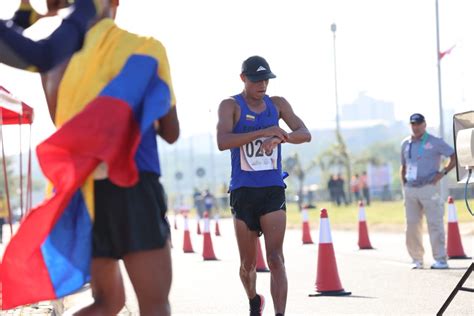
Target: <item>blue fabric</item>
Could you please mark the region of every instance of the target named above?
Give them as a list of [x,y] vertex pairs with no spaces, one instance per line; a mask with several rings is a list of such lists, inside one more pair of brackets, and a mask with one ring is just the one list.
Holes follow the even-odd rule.
[[[15,25],[11,22],[0,20],[0,44],[4,45],[11,49],[15,54],[15,60],[21,59],[27,66],[33,66],[37,68],[39,72],[47,72],[71,56],[82,47],[83,40],[89,24],[96,14],[96,10],[92,0],[83,0],[77,2],[73,11],[49,37],[43,40],[35,41],[25,37],[22,33],[23,29]],[[16,64],[10,64],[11,56],[4,56],[0,51],[0,62],[15,67]]]
[[[136,118],[140,125],[142,137],[135,156],[135,160],[139,171],[147,171],[154,172],[161,176],[156,137],[156,132],[153,125],[154,118],[164,116],[169,110],[171,95],[170,90],[167,84],[157,76],[157,72],[150,71],[150,69],[158,69],[158,63],[155,58],[145,55],[132,55],[128,60],[120,74],[109,83],[100,94],[102,96],[112,96],[124,100],[129,104],[134,105],[132,109]],[[143,85],[144,76],[149,83],[148,87]],[[160,104],[167,104],[169,107],[157,106]],[[130,91],[137,92],[131,95]]]
[[[232,171],[230,185],[229,187],[231,191],[241,187],[252,187],[285,186],[282,177],[281,154],[281,145],[278,145],[277,169],[273,170],[253,171],[245,171],[241,170],[240,152],[240,148],[232,148],[231,153]],[[274,126],[278,126],[279,116],[276,107],[267,95],[263,98],[267,108],[261,113],[256,113],[250,110],[243,97],[239,94],[234,96],[239,106],[241,111],[239,120],[233,130],[233,133],[246,133]],[[249,120],[247,115],[255,119]]]
[[75,291],[90,280],[89,268],[91,260],[92,246],[92,223],[85,204],[82,194],[79,189],[75,194],[48,237],[41,247],[45,263],[48,269],[55,292],[57,297],[61,297]]

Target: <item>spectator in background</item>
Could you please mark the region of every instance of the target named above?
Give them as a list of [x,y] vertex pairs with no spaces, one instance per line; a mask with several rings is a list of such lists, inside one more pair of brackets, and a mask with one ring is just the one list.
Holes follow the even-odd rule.
[[210,218],[214,205],[215,201],[215,200],[214,196],[211,194],[209,190],[206,190],[203,198],[204,200],[205,211],[207,211]]
[[335,175],[331,175],[330,177],[327,185],[330,197],[330,200],[334,203],[336,203],[336,189],[335,191],[336,182],[335,184],[336,177]]
[[368,206],[370,205],[370,192],[368,184],[368,180],[367,173],[364,171],[360,177],[359,179],[359,183],[360,191],[362,192],[362,196],[364,200],[365,198],[365,205]]
[[344,185],[345,181],[340,173],[336,176],[336,177],[334,181],[335,185],[335,189],[336,203],[339,207],[340,206],[343,201],[345,205],[348,205],[348,201],[347,201],[344,189]]
[[204,200],[201,192],[196,188],[194,190],[193,196],[194,206],[197,212],[199,218],[202,218],[204,213],[205,208],[204,204]]
[[[400,174],[403,185],[404,199],[407,226],[406,233],[406,244],[409,255],[413,258],[413,269],[422,269],[424,252],[422,233],[422,216],[426,216],[433,257],[435,261],[430,268],[435,269],[448,269],[446,250],[444,224],[443,220],[444,214],[443,201],[441,197],[439,181],[456,165],[456,159],[454,149],[443,140],[427,133],[425,119],[423,115],[416,113],[410,116],[412,135],[403,140],[401,147],[401,163]],[[449,161],[440,171],[441,156],[449,157]]]
[[358,203],[360,199],[360,191],[359,176],[360,175],[356,174],[352,176],[352,177],[350,185],[351,187],[351,191],[354,197],[356,203]]

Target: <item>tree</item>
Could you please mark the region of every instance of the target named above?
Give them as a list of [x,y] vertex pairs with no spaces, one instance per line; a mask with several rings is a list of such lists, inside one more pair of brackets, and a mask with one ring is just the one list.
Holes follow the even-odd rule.
[[[346,145],[340,133],[336,132],[337,142],[333,144],[316,157],[314,164],[320,167],[325,180],[329,177],[329,171],[332,167],[345,168],[347,181],[346,180],[348,192],[350,192],[351,166],[350,156],[347,149]],[[351,197],[349,193],[348,195],[349,199],[347,200],[351,201]]]
[[290,173],[295,175],[298,181],[298,186],[297,190],[298,198],[298,208],[300,212],[302,210],[303,194],[303,190],[305,178],[309,171],[315,167],[316,163],[313,161],[310,162],[308,166],[304,167],[299,157],[298,153],[295,152],[284,160],[284,168]]
[[[356,157],[354,160],[354,169],[360,173],[365,170],[367,165],[371,164],[376,166],[388,163],[392,165],[393,170],[398,170],[400,165],[400,157],[399,140],[387,140],[389,141],[379,142],[375,143],[368,147],[358,155]],[[393,178],[392,184],[395,188],[400,186],[400,180],[397,172]]]

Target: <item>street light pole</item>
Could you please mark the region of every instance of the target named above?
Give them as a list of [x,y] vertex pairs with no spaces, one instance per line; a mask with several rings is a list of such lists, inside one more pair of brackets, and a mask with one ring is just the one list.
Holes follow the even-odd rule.
[[335,90],[335,95],[336,115],[336,131],[337,135],[340,135],[340,131],[339,112],[338,99],[337,80],[337,76],[336,55],[336,30],[337,28],[335,23],[331,24],[331,30],[333,33],[333,51],[334,57],[333,55],[334,61],[334,70]]
[[348,201],[351,202],[352,198],[350,192],[351,169],[350,160],[349,154],[347,150],[346,145],[342,136],[340,129],[339,105],[338,98],[337,72],[336,53],[336,30],[337,28],[335,23],[331,23],[331,30],[333,34],[334,71],[335,94],[336,114],[336,135],[337,141],[339,145],[340,155],[344,157],[346,172],[347,182]]

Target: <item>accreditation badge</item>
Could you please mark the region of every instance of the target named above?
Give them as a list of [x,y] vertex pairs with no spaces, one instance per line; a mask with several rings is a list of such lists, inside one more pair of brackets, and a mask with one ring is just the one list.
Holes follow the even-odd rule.
[[265,138],[259,138],[240,147],[240,154],[241,170],[246,171],[257,171],[272,170],[276,170],[277,168],[278,149],[276,147],[271,153],[267,154],[265,153],[262,147]]
[[406,173],[406,177],[407,181],[412,181],[416,180],[417,176],[417,164],[415,163],[408,163],[407,166]]

